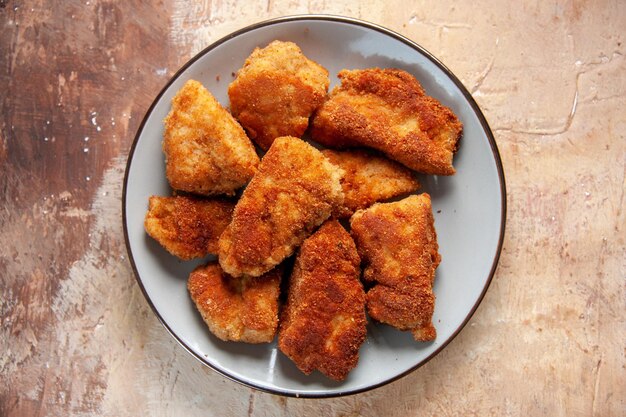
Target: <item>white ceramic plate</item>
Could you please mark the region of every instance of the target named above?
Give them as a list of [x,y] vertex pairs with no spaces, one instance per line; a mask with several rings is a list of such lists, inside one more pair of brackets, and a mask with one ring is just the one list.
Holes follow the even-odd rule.
[[[469,93],[447,68],[421,47],[400,35],[376,25],[343,17],[308,15],[281,18],[259,23],[229,35],[205,49],[180,69],[156,98],[144,119],[134,141],[128,161],[123,190],[123,217],[128,252],[140,286],[159,319],[180,344],[203,363],[227,377],[257,389],[290,396],[315,397],[336,396],[360,392],[385,384],[414,370],[442,350],[467,322],[484,296],[495,270],[502,245],[506,212],[505,183],[499,154],[487,122]],[[416,343],[408,332],[401,332],[385,325],[369,323],[367,340],[361,348],[359,364],[342,383],[334,382],[317,372],[307,376],[301,373],[289,359],[278,350],[276,344],[254,345],[222,342],[210,333],[197,312],[186,290],[186,280],[190,271],[201,262],[180,262],[170,255],[145,234],[143,222],[149,196],[171,194],[164,173],[164,158],[161,148],[164,118],[169,111],[171,98],[188,79],[195,79],[203,83],[223,105],[228,106],[227,86],[254,47],[263,46],[276,39],[293,41],[301,47],[305,55],[326,67],[331,75],[331,87],[337,84],[336,74],[343,68],[396,67],[412,73],[422,84],[426,91],[454,111],[464,125],[464,135],[454,162],[458,174],[450,177],[421,176],[422,190],[431,194],[442,262],[437,271],[434,289],[437,298],[433,321],[437,329],[437,339],[430,343]]]

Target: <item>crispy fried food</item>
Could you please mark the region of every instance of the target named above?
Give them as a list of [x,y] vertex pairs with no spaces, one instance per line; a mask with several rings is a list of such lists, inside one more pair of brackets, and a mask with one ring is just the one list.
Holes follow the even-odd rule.
[[340,217],[349,217],[357,210],[367,208],[374,203],[416,191],[419,187],[419,183],[410,170],[399,164],[375,153],[363,150],[337,151],[327,149],[322,152],[331,162],[344,170],[345,174],[342,180],[342,186],[345,197],[343,206],[335,216]]
[[188,196],[161,197],[151,196],[149,200],[149,208],[146,214],[144,225],[147,233],[164,247],[170,253],[184,260],[202,257],[208,254],[216,254],[219,237],[231,220],[235,202],[225,198],[204,199]]
[[290,278],[288,300],[282,311],[278,342],[279,349],[291,359],[306,375],[317,369],[332,379],[342,381],[357,364],[359,349],[366,336],[365,295],[360,279],[360,261],[354,242],[350,236],[335,219],[325,222],[318,231],[304,241],[295,262],[295,266]]
[[247,183],[256,171],[259,159],[252,144],[241,127],[236,121],[199,82],[189,79],[172,100],[172,109],[164,121],[165,125],[163,148],[166,158],[166,176],[173,189],[205,195],[232,194]]
[[351,218],[351,232],[365,265],[363,278],[367,281],[372,281],[377,283],[367,294],[367,307],[369,315],[374,319],[393,326],[401,330],[410,330],[417,341],[428,341],[436,339],[436,331],[432,323],[435,298],[432,289],[435,271],[441,260],[438,249],[430,198],[428,194],[424,193],[418,196],[414,195],[394,203],[378,203],[365,210],[359,210]]
[[236,78],[230,85],[228,90],[232,112],[246,130],[251,138],[264,150],[268,149],[276,137],[285,136],[302,136],[308,126],[310,116],[325,98],[329,85],[328,70],[304,56],[298,46],[291,42],[274,41],[262,49],[256,48],[248,58]]
[[340,182],[342,170],[332,165],[322,153],[302,140],[292,137],[281,137],[276,139],[262,160],[258,171],[244,191],[233,212],[233,219],[220,238],[218,255],[220,264],[225,271],[234,276],[248,275],[258,276],[266,272],[292,254],[299,245],[343,203],[343,194]]
[[278,323],[278,305],[279,287],[282,271],[280,267],[275,269],[260,277],[249,277],[237,278],[231,277],[224,273],[218,264],[214,262],[197,268],[189,275],[188,288],[191,297],[205,322],[213,334],[222,340],[238,341],[250,343],[262,343],[271,342],[275,335]]
[[364,146],[380,150],[390,158],[399,162],[412,169],[426,174],[451,175],[455,173],[452,162],[462,131],[462,125],[450,109],[441,105],[437,100],[426,95],[418,81],[410,74],[402,70],[373,68],[362,70],[341,70],[338,75],[342,83],[332,91],[330,97],[318,110],[313,120],[311,133],[314,140],[326,146],[341,148],[345,147]]

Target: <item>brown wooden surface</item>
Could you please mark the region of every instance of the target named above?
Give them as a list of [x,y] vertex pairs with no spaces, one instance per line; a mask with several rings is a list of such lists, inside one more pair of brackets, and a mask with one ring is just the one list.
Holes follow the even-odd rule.
[[[626,256],[624,202],[626,151],[626,4],[620,1],[476,2],[286,1],[86,0],[82,1],[0,0],[0,372],[0,416],[136,415],[373,416],[462,415],[621,416],[626,414]],[[152,100],[171,75],[195,53],[227,33],[268,17],[311,12],[348,15],[382,24],[418,42],[449,66],[472,92],[492,126],[503,159],[509,192],[507,233],[500,266],[485,299],[468,326],[438,357],[407,377],[377,390],[345,398],[321,400],[286,399],[245,388],[200,365],[167,334],[147,305],[133,277],[123,241],[120,200],[124,166],[136,129]]]

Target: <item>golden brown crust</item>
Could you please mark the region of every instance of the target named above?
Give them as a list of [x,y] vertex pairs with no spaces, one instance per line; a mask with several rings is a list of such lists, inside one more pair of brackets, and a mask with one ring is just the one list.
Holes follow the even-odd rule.
[[209,254],[216,254],[218,239],[231,220],[235,202],[225,198],[204,199],[188,196],[161,197],[151,196],[149,200],[149,208],[146,214],[144,224],[146,232],[164,247],[167,251],[181,259],[186,260],[203,257]]
[[279,287],[282,269],[277,268],[260,277],[249,277],[237,278],[231,277],[224,273],[218,264],[214,262],[197,268],[191,273],[188,282],[188,291],[203,319],[213,334],[223,340],[237,341],[251,343],[266,343],[273,341],[278,325],[278,305]]
[[357,365],[359,349],[366,336],[365,296],[362,285],[359,280],[360,270],[360,261],[354,242],[350,236],[336,220],[327,222],[301,245],[290,280],[288,300],[282,311],[278,342],[279,349],[291,359],[306,375],[317,369],[330,378],[340,381]]
[[259,276],[272,268],[294,252],[297,246],[331,215],[333,211],[343,203],[343,194],[340,183],[342,171],[330,163],[319,151],[300,139],[292,137],[282,137],[276,139],[264,157],[256,174],[244,191],[234,210],[232,222],[226,229],[219,240],[219,263],[225,271],[234,276],[248,275]]
[[199,82],[189,79],[172,100],[172,109],[164,121],[165,125],[163,148],[166,158],[166,176],[173,189],[205,195],[227,194],[232,196],[236,190],[244,186],[255,173],[259,160],[254,148],[241,126],[235,120]]
[[256,48],[248,58],[236,78],[229,86],[228,92],[231,104],[231,111],[246,130],[251,138],[264,150],[268,150],[274,139],[281,136],[291,136],[300,137],[308,127],[309,117],[325,98],[329,85],[328,70],[304,56],[298,46],[291,42],[274,41],[262,49]]
[[342,182],[342,186],[344,194],[344,204],[338,212],[333,214],[337,217],[350,217],[355,211],[369,207],[374,203],[396,197],[416,191],[419,187],[419,183],[411,170],[383,156],[364,150],[338,151],[327,149],[321,152],[334,164],[343,169],[345,173]]
[[430,198],[428,194],[424,193],[418,196],[413,195],[395,203],[378,203],[368,209],[357,211],[351,218],[351,233],[357,245],[358,251],[365,264],[363,279],[377,283],[367,294],[367,311],[373,319],[389,324],[401,330],[410,330],[418,341],[434,340],[436,333],[432,320],[435,299],[432,289],[435,271],[441,260],[438,249]]
[[456,173],[451,163],[462,133],[462,125],[450,109],[442,105],[435,99],[426,95],[418,81],[410,74],[402,70],[373,68],[362,70],[342,70],[338,75],[343,83],[332,91],[330,97],[318,110],[312,122],[312,138],[325,146],[342,148],[344,147],[367,146],[381,151],[391,158],[414,170],[428,174],[451,175]]

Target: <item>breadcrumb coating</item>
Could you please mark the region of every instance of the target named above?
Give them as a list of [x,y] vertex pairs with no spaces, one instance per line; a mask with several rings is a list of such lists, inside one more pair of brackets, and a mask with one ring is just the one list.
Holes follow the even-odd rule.
[[343,193],[340,182],[343,172],[328,161],[321,152],[300,139],[292,137],[281,137],[276,139],[262,160],[257,173],[244,191],[233,212],[233,219],[220,238],[219,243],[219,263],[225,271],[234,276],[250,275],[258,276],[268,271],[294,252],[297,247],[343,203]]
[[280,281],[282,270],[277,268],[259,277],[243,277],[239,278],[231,277],[224,273],[218,264],[214,262],[197,268],[190,274],[188,282],[188,291],[203,319],[213,334],[224,341],[235,341],[251,343],[270,343],[274,338],[278,324],[278,302]]
[[353,239],[336,220],[329,220],[315,233],[304,241],[297,256],[289,284],[288,300],[282,311],[278,342],[279,349],[292,360],[307,375],[317,369],[327,376],[338,381],[344,380],[350,371],[357,365],[359,349],[366,337],[365,294],[360,279],[360,261]]
[[219,236],[231,221],[235,201],[224,198],[215,198],[207,199],[188,196],[178,196],[168,197],[150,196],[149,201],[149,208],[146,214],[144,224],[146,232],[169,252],[181,259],[186,260],[203,257],[209,254],[216,254]]
[[377,202],[386,200],[416,191],[420,186],[412,171],[398,163],[385,157],[366,150],[358,150],[338,151],[326,149],[322,152],[331,162],[344,170],[345,174],[342,180],[342,187],[345,195],[343,207],[334,215],[341,218],[349,217],[357,210],[366,208]]
[[365,266],[363,276],[364,280],[376,283],[367,293],[367,309],[370,316],[374,319],[402,330],[410,330],[417,341],[428,341],[436,339],[436,330],[432,323],[435,301],[435,297],[432,288],[436,269],[441,260],[438,249],[430,198],[428,194],[424,193],[419,195],[414,195],[394,203],[377,203],[368,209],[357,211],[351,218],[351,232]]
[[166,176],[173,189],[204,195],[228,194],[232,195],[249,181],[254,174],[259,163],[259,159],[254,147],[242,128],[236,121],[199,82],[189,79],[173,98],[171,111],[164,121],[165,127],[163,148],[166,158]]
[[232,112],[246,130],[251,139],[265,150],[269,149],[274,139],[281,136],[290,136],[301,137],[309,125],[309,118],[315,110],[324,101],[329,85],[328,70],[305,56],[294,42],[273,41],[264,48],[256,48],[247,59],[228,89]]
[[341,70],[338,75],[341,80],[341,85],[333,89],[328,100],[319,108],[313,120],[311,133],[314,140],[328,147],[339,148],[362,146],[373,148],[385,153],[388,157],[416,171],[428,174],[443,175],[451,175],[456,173],[452,163],[462,132],[462,124],[450,109],[442,105],[435,99],[426,95],[420,83],[410,74],[402,70],[373,68],[361,70]]

